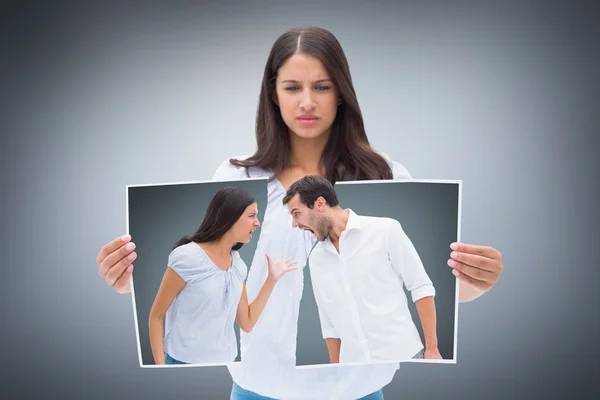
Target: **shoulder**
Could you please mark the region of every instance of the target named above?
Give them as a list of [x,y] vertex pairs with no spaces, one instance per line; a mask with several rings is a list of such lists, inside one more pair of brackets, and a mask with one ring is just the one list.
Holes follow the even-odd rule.
[[247,156],[235,156],[227,158],[220,163],[213,175],[212,180],[229,180],[242,179],[247,178],[247,168],[243,167],[236,166],[230,163],[230,159],[234,159],[243,160],[249,157]]
[[412,179],[412,177],[407,169],[400,163],[392,160],[386,153],[379,151],[376,152],[385,159],[389,164],[393,174],[393,179],[399,180],[408,179]]
[[361,227],[377,231],[377,232],[389,234],[394,232],[401,228],[400,222],[397,220],[389,217],[369,216],[360,215],[358,217],[361,223]]
[[389,217],[367,217],[370,218],[373,222],[373,223],[377,224],[383,228],[392,229],[392,230],[401,227],[401,225],[399,221],[393,218]]
[[375,243],[380,243],[380,245],[389,250],[390,246],[395,247],[402,246],[405,242],[405,233],[399,221],[395,219],[387,217],[376,217],[370,216],[368,217],[363,217],[364,219],[361,223],[363,227],[362,231],[365,238],[368,238]]
[[233,267],[241,280],[243,281],[247,278],[248,269],[247,265],[243,260],[240,255],[238,251],[232,249],[232,253]]
[[382,223],[382,231],[387,231],[387,237],[391,239],[392,237],[396,240],[405,236],[403,228],[401,224],[398,220],[392,218],[384,217]]
[[209,270],[211,265],[207,256],[195,242],[192,242],[179,246],[171,251],[168,258],[168,266],[185,278],[191,274],[195,275]]
[[181,245],[172,250],[169,255],[169,264],[185,264],[189,263],[193,261],[198,261],[198,255],[203,254],[200,252],[194,252],[195,248],[194,246],[199,246],[193,242],[189,242],[189,243]]
[[212,180],[217,181],[238,180],[256,177],[265,177],[270,176],[270,171],[261,168],[253,167],[242,167],[231,164],[230,159],[241,160],[245,160],[251,156],[247,155],[244,155],[242,156],[233,156],[227,158],[220,163],[213,175]]

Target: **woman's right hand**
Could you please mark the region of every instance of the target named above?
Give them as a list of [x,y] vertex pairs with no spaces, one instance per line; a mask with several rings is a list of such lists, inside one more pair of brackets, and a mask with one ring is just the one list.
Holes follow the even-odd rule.
[[292,268],[290,267],[298,262],[294,261],[293,262],[294,256],[285,261],[282,260],[283,256],[281,256],[275,262],[271,260],[270,256],[267,254],[265,254],[268,262],[268,277],[276,283],[283,275],[289,272],[297,270],[299,268]]
[[130,293],[131,289],[130,280],[133,268],[132,262],[136,259],[137,255],[134,251],[135,245],[131,240],[131,236],[127,234],[113,240],[104,246],[100,251],[97,257],[97,262],[99,266],[99,273],[114,290],[119,293]]

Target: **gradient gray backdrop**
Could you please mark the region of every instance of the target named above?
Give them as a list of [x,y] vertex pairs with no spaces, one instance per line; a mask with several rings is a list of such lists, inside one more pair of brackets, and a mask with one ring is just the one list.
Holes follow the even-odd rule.
[[102,245],[125,232],[125,184],[209,180],[220,162],[230,156],[254,151],[254,120],[264,63],[274,39],[293,26],[315,24],[332,30],[346,51],[371,144],[404,164],[415,178],[463,179],[462,238],[465,242],[494,245],[503,252],[506,269],[496,287],[475,302],[459,305],[458,365],[404,364],[384,391],[388,399],[521,398],[592,398],[599,388],[598,312],[598,205],[600,106],[600,16],[596,1],[345,1],[342,5],[316,1],[222,1],[203,2],[56,2],[4,1],[0,7],[0,107],[3,252],[6,256],[2,289],[4,316],[0,338],[4,344],[3,393],[10,398],[225,399],[231,391],[231,378],[226,368],[141,369],[138,363],[131,296],[115,294],[99,277],[95,258]]
[[[393,218],[400,222],[403,229],[413,244],[436,290],[435,302],[437,321],[438,347],[443,359],[454,359],[454,351],[456,296],[456,279],[447,264],[449,244],[457,240],[459,216],[459,183],[404,182],[352,183],[336,183],[335,188],[341,207],[350,208],[359,215]],[[306,266],[304,278],[304,289],[301,301],[298,328],[296,359],[297,365],[329,364],[329,356],[325,341],[323,338],[310,276],[310,269]],[[409,292],[404,288],[412,318],[424,344],[425,340],[418,312]]]
[[[155,365],[150,345],[148,319],[150,311],[168,264],[168,257],[177,241],[184,236],[192,236],[201,224],[204,218],[209,204],[216,192],[224,187],[234,186],[248,191],[257,202],[260,222],[262,223],[267,201],[267,179],[258,180],[215,182],[133,187],[128,188],[129,233],[135,240],[137,257],[133,277],[135,296],[135,305],[142,359],[142,365]],[[253,239],[239,250],[240,256],[250,269],[261,230],[258,226]],[[238,362],[239,360],[239,327],[236,322],[235,331],[238,342]]]

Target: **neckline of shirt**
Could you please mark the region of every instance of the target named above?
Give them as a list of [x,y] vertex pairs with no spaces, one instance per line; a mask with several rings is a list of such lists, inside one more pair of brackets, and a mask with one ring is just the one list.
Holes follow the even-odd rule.
[[235,263],[235,258],[233,249],[230,253],[232,257],[232,261],[230,266],[229,266],[227,270],[222,269],[218,267],[214,261],[211,258],[198,243],[194,242],[196,246],[195,247],[203,254],[204,254],[210,263],[212,268],[213,268],[224,273],[230,273]]

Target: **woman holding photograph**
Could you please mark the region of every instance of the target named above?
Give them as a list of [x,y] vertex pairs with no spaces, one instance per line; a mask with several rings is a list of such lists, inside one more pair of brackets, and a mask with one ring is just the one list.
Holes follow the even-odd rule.
[[203,222],[192,237],[184,237],[178,242],[168,258],[168,266],[150,312],[149,321],[150,343],[156,364],[224,364],[234,361],[237,356],[237,342],[234,330],[234,319],[244,332],[250,332],[261,314],[275,285],[284,274],[295,269],[291,260],[274,262],[266,255],[268,276],[254,301],[249,305],[244,281],[247,275],[247,267],[237,251],[252,239],[252,234],[259,226],[257,203],[247,191],[231,186],[218,191],[209,204]]
[[[291,29],[276,40],[266,63],[260,94],[256,124],[257,151],[250,157],[227,158],[216,170],[213,180],[238,180],[253,177],[269,177],[267,206],[256,254],[282,251],[293,256],[303,266],[316,239],[308,232],[292,228],[292,219],[282,201],[287,188],[295,181],[307,175],[321,175],[332,181],[410,179],[410,174],[401,164],[374,150],[369,143],[344,51],[334,35],[322,28]],[[398,363],[311,369],[297,369],[295,360],[298,317],[303,288],[303,270],[289,276],[270,301],[268,312],[263,314],[250,335],[241,332],[242,361],[228,366],[234,381],[230,399],[383,399],[382,388],[390,382],[399,367]],[[462,302],[475,299],[492,287],[503,269],[500,252],[490,247],[454,243],[448,263],[452,272],[460,280],[459,297]],[[131,262],[126,256],[132,254],[131,237],[125,236],[114,240],[102,248],[97,259],[101,274],[117,293],[130,292]],[[249,300],[257,296],[266,278],[264,257],[254,256],[247,282]]]

